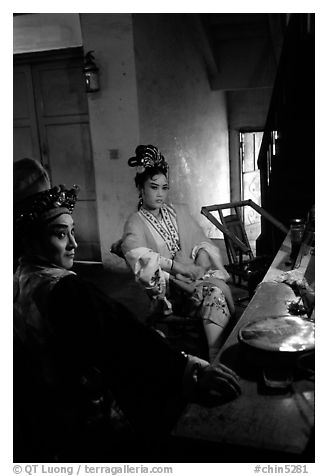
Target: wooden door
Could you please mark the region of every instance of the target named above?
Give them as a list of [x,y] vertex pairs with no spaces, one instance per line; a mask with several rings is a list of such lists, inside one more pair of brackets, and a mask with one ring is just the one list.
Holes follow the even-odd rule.
[[14,161],[24,157],[33,157],[41,161],[49,172],[52,184],[64,183],[69,187],[75,184],[79,185],[80,191],[74,215],[76,226],[76,234],[79,245],[76,256],[78,260],[100,260],[100,253],[93,162],[89,126],[88,107],[82,74],[82,57],[78,55],[57,58],[56,55],[46,58],[36,55],[27,62],[14,66]]
[[39,142],[37,120],[35,110],[32,75],[30,65],[14,66],[13,78],[14,82],[13,87],[14,94],[13,107],[14,126],[13,129],[13,153],[14,161],[26,157],[32,157],[41,161],[40,146]]

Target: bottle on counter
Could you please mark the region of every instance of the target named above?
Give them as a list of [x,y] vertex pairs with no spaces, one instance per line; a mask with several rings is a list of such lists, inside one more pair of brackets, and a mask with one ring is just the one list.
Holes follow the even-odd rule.
[[290,256],[291,260],[295,261],[298,255],[302,242],[305,229],[305,220],[301,218],[295,218],[290,221],[290,226],[291,248],[291,252]]
[[307,217],[307,222],[304,235],[304,242],[309,246],[314,247],[315,237],[315,206],[313,205],[310,210]]

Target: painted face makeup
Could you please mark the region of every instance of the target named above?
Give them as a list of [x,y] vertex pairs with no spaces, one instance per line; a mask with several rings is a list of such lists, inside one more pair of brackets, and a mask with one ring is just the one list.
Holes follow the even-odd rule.
[[168,182],[166,177],[162,174],[157,174],[152,177],[148,178],[145,182],[142,190],[142,194],[143,204],[144,208],[152,212],[158,210],[162,207],[166,200],[169,188]]
[[48,261],[55,265],[69,270],[73,265],[74,258],[77,245],[74,233],[74,223],[70,214],[62,214],[47,225],[44,238],[42,254]]

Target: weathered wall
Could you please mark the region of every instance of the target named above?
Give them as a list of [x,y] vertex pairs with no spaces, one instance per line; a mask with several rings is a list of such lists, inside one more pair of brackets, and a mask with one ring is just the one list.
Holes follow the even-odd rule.
[[[99,225],[102,259],[106,261],[111,244],[121,237],[124,221],[135,205],[133,184],[127,170],[127,161],[139,140],[139,125],[132,27],[132,19],[130,14],[80,14],[84,51],[95,50],[95,57],[100,70],[100,92],[88,93],[90,125],[93,150]],[[113,150],[113,155],[118,158],[110,158]]]
[[[193,32],[186,15],[174,14],[134,14],[133,18],[138,94],[140,129],[140,143],[157,145],[166,158],[170,166],[170,200],[188,203],[193,214],[199,221],[206,232],[216,236],[214,228],[206,218],[200,215],[201,206],[227,201],[229,197],[229,165],[227,112],[224,92],[211,91],[209,84],[203,59],[199,51],[199,46],[193,41]],[[133,183],[134,169],[128,172]],[[135,191],[135,202],[137,202],[137,192]]]

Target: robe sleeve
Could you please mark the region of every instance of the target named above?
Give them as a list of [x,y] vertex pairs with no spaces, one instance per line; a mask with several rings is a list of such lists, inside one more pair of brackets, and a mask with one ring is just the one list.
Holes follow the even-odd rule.
[[101,370],[103,376],[115,398],[130,422],[140,430],[157,432],[168,431],[175,423],[185,403],[182,386],[187,362],[186,356],[175,350],[156,332],[142,324],[130,314],[128,310],[105,295],[90,283],[86,283],[75,276],[69,276],[61,280],[53,289],[49,298],[49,315],[54,327],[62,358],[69,362],[75,361],[82,365],[94,365]]
[[212,267],[210,271],[215,272],[215,277],[222,280],[227,281],[230,277],[229,273],[226,270],[223,264],[221,256],[220,251],[215,245],[206,241],[203,241],[194,247],[192,251],[192,256],[193,260],[195,260],[199,251],[201,250],[205,250],[209,257]]
[[146,289],[149,295],[156,297],[159,296],[165,301],[166,285],[169,278],[169,271],[173,261],[162,256],[156,250],[154,245],[154,250],[148,246],[149,240],[146,235],[144,226],[137,214],[134,214],[130,216],[125,225],[122,241],[122,250],[125,258],[134,273],[136,280],[140,282]]

